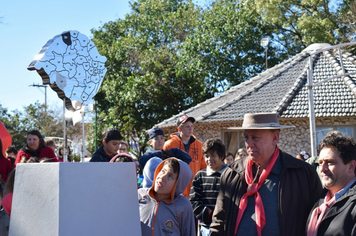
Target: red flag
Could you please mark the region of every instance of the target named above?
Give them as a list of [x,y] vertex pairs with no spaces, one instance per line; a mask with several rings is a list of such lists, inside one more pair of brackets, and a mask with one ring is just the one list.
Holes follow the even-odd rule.
[[12,145],[12,137],[5,127],[0,120],[0,138],[2,142],[3,152],[3,154],[6,158],[6,154],[5,152],[7,148],[8,147]]

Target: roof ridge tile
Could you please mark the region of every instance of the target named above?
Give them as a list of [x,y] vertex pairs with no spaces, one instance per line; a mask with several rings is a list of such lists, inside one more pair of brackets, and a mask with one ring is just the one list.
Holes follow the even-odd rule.
[[[333,54],[330,53],[330,51],[325,51],[324,54],[327,59],[331,62],[332,59],[333,63],[330,64],[334,67],[337,75],[341,75],[344,73],[342,69],[342,67],[340,61],[344,59],[343,54],[341,54],[342,56],[341,58],[333,55]],[[352,92],[352,93],[356,95],[356,86],[354,81],[348,76],[342,76],[341,78],[350,89]],[[344,64],[344,69],[346,73],[346,69]]]

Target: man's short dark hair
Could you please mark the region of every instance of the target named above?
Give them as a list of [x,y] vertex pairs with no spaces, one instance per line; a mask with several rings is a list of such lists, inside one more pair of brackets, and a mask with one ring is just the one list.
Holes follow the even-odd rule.
[[219,139],[209,139],[207,140],[206,140],[203,146],[203,153],[206,154],[211,151],[216,151],[218,156],[222,158],[223,161],[225,158],[225,146],[221,140]]
[[14,148],[16,147],[10,146],[6,149],[6,153],[8,153],[6,154],[13,153],[17,154],[17,150]]
[[118,130],[112,128],[108,128],[110,129],[105,130],[102,135],[102,138],[106,143],[112,140],[122,140],[123,138]]
[[[325,147],[330,148],[335,148],[339,153],[339,155],[345,165],[349,163],[353,160],[356,160],[356,145],[354,140],[351,136],[347,137],[341,134],[340,132],[336,131],[331,131],[322,139],[319,145],[318,152],[318,156],[323,148]],[[355,168],[355,172],[356,174],[356,170]]]

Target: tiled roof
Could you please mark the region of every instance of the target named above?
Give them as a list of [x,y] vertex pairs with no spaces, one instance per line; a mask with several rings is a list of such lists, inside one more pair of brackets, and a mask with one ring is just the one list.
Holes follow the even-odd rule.
[[[242,120],[245,113],[274,112],[278,113],[280,117],[291,118],[295,118],[308,117],[309,110],[308,105],[307,72],[309,60],[309,55],[317,49],[331,46],[328,44],[314,44],[295,56],[271,68],[257,76],[250,79],[213,98],[207,100],[160,123],[156,125],[162,127],[175,126],[177,118],[184,114],[195,117],[197,122],[217,122]],[[316,117],[347,116],[356,116],[356,75],[351,75],[333,79],[322,83],[314,88],[314,108]],[[313,59],[313,78],[314,84],[328,78],[342,73],[339,54],[332,51],[327,51],[322,53],[315,55]],[[345,68],[345,73],[356,72],[356,57],[349,53],[343,53],[342,58],[342,62]]]

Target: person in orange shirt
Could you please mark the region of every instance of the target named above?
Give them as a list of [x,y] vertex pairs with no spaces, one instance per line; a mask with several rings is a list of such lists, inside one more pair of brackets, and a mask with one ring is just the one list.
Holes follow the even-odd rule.
[[[206,168],[206,164],[204,158],[202,149],[203,143],[196,138],[193,134],[193,124],[196,120],[192,117],[188,117],[187,115],[182,115],[184,116],[179,117],[177,121],[177,126],[178,132],[171,134],[171,139],[165,142],[163,149],[164,150],[175,148],[179,148],[187,153],[191,156],[192,160],[189,164],[194,176],[200,170]],[[193,181],[191,181],[183,192],[183,195],[189,199],[189,195],[191,186]]]

